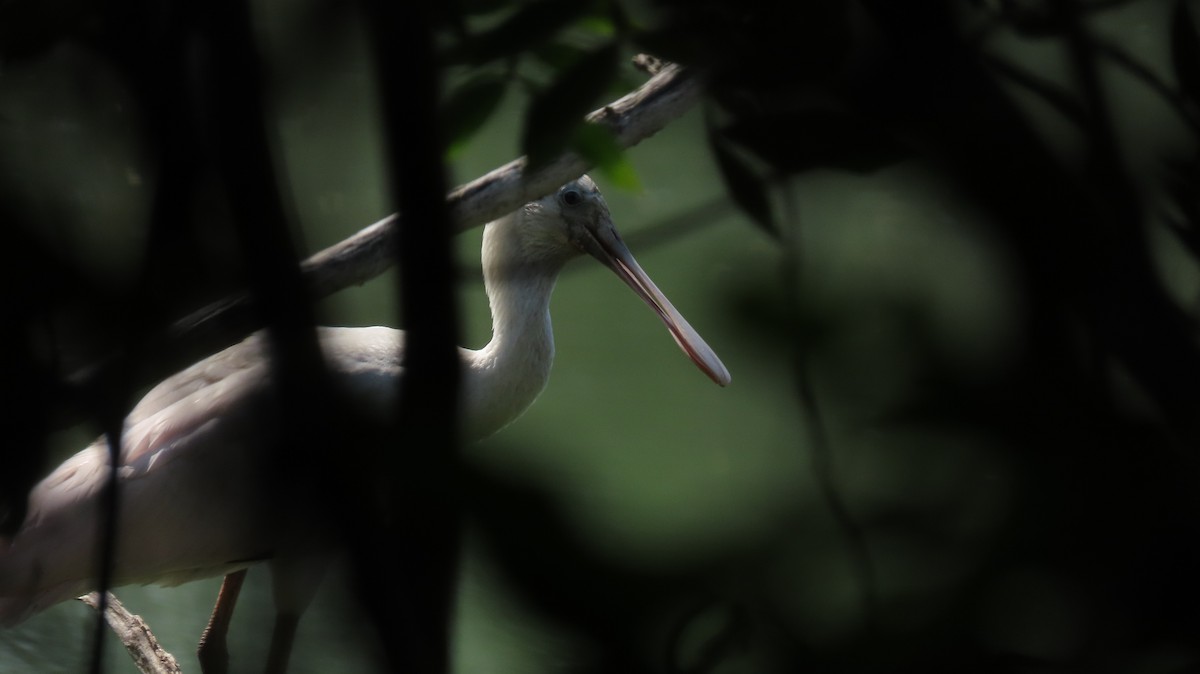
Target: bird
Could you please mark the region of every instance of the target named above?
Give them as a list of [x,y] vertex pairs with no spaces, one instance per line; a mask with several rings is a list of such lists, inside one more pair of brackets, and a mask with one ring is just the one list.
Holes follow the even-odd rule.
[[[125,418],[116,474],[119,483],[112,585],[141,584],[175,585],[200,578],[226,576],[198,654],[205,671],[224,671],[228,657],[224,638],[246,567],[265,561],[271,568],[276,615],[266,671],[285,672],[296,625],[320,581],[321,562],[279,551],[304,550],[305,524],[287,504],[260,498],[263,484],[276,475],[277,455],[265,449],[278,434],[270,420],[272,382],[267,337],[260,331],[162,381],[143,396]],[[732,381],[724,364],[644,272],[621,239],[602,194],[591,178],[585,175],[485,226],[482,247],[482,269],[493,322],[491,341],[477,351],[460,347],[463,439],[469,442],[490,436],[519,417],[546,387],[555,351],[549,308],[556,280],[567,261],[587,253],[611,270],[658,315],[682,351],[714,382],[724,387]],[[110,452],[103,437],[62,463],[30,491],[26,518],[13,536],[0,539],[0,626],[11,626],[54,604],[95,589],[102,521],[101,495],[110,471]],[[381,415],[395,409],[403,367],[404,332],[387,327],[317,327],[318,341],[332,380],[353,403]]]

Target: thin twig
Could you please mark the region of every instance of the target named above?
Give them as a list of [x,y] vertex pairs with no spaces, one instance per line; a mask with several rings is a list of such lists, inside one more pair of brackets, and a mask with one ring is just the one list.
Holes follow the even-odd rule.
[[[131,656],[135,665],[142,674],[177,674],[181,671],[174,657],[162,648],[146,623],[140,616],[130,613],[116,597],[110,593],[106,593],[104,600],[103,617],[111,629],[117,636]],[[101,609],[102,600],[99,592],[93,592],[77,598],[97,611]]]

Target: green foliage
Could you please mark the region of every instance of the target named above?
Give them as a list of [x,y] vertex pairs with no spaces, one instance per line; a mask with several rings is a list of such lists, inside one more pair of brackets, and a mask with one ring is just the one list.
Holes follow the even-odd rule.
[[599,103],[616,77],[620,52],[617,43],[612,43],[585,55],[567,68],[559,72],[549,86],[535,94],[526,115],[521,144],[528,158],[530,170],[536,170],[557,156],[567,145],[583,122],[582,117]]
[[642,186],[635,169],[609,129],[593,123],[585,123],[578,126],[571,141],[570,147],[596,166],[600,173],[617,187],[634,192],[641,191]]
[[[532,89],[520,143],[532,171],[568,150],[575,150],[596,164],[598,170],[622,187],[635,188],[637,176],[610,134],[584,127],[583,118],[610,94],[621,73],[621,55],[628,41],[622,27],[626,22],[618,4],[607,2],[565,2],[558,0],[541,0],[521,4],[493,26],[459,36],[442,54],[444,63],[467,65],[481,72],[455,88],[445,104],[446,135],[454,152],[486,121],[503,97],[503,88],[519,82]],[[499,64],[508,75],[503,78],[493,73]]]
[[449,151],[452,155],[461,150],[474,134],[489,118],[503,100],[508,84],[507,78],[500,74],[491,72],[482,72],[462,83],[451,92],[442,105],[440,120]]

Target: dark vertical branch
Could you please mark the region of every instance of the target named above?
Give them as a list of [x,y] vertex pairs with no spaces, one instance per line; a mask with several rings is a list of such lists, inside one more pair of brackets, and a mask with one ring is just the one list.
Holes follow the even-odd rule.
[[[338,400],[334,397],[316,336],[314,314],[289,229],[289,206],[271,157],[272,139],[268,133],[262,67],[255,40],[249,3],[244,0],[221,0],[207,8],[205,30],[206,56],[211,59],[201,98],[214,106],[208,113],[216,159],[233,214],[236,233],[244,256],[253,303],[266,327],[271,357],[269,365],[279,416],[264,423],[277,423],[273,445],[261,448],[268,457],[258,497],[264,510],[286,513],[291,544],[302,547],[304,534],[318,538],[332,509],[342,502],[336,489],[321,479],[330,447],[342,439]],[[304,552],[296,549],[274,549],[276,558]],[[277,596],[277,601],[290,602],[295,597]]]
[[170,298],[162,296],[161,269],[167,262],[162,251],[180,222],[193,172],[191,125],[186,123],[184,55],[191,33],[181,10],[171,6],[158,13],[136,3],[114,6],[119,13],[122,39],[115,40],[115,58],[125,63],[133,90],[146,117],[147,141],[153,153],[157,179],[153,197],[146,250],[137,279],[124,302],[116,304],[107,311],[120,336],[122,348],[98,386],[88,391],[88,403],[102,423],[108,451],[108,473],[100,504],[101,523],[97,556],[97,617],[94,627],[90,671],[102,672],[107,629],[104,619],[111,597],[108,591],[114,579],[118,537],[122,524],[119,518],[122,486],[118,478],[121,461],[123,422],[137,378],[135,374],[154,326],[162,322],[165,308],[170,306]]
[[[0,452],[4,469],[0,471],[0,539],[16,532],[25,517],[28,492],[35,482],[45,448],[49,425],[50,386],[48,372],[42,371],[34,343],[35,326],[44,319],[36,305],[29,301],[30,278],[37,278],[31,272],[34,265],[28,256],[12,256],[8,264],[0,265],[0,282],[7,290],[3,297],[5,319],[8,323],[0,332],[0,398],[4,403],[0,408],[0,437],[5,446]],[[0,218],[11,224],[16,218],[5,212],[0,212]]]
[[[405,373],[401,386],[399,447],[384,448],[391,453],[391,537],[404,551],[391,568],[380,568],[378,556],[358,555],[364,598],[388,648],[394,671],[439,673],[448,669],[450,623],[459,533],[459,504],[455,493],[458,436],[456,415],[458,395],[457,320],[453,290],[452,231],[444,199],[446,188],[436,110],[438,98],[437,68],[434,60],[431,19],[426,3],[400,3],[376,0],[366,3],[373,38],[393,187],[404,215],[398,238],[401,309],[406,324]],[[401,596],[393,602],[384,589],[396,585]]]
[[104,653],[106,639],[106,624],[103,617],[108,607],[109,594],[107,590],[112,585],[118,530],[119,495],[120,485],[118,478],[120,449],[122,440],[122,414],[110,412],[105,425],[109,462],[106,480],[101,499],[101,520],[97,551],[99,563],[97,571],[99,594],[97,619],[93,623],[92,647],[89,671],[93,674],[102,674]]
[[302,372],[316,372],[321,361],[313,331],[314,319],[306,289],[300,274],[297,251],[290,237],[287,212],[271,156],[271,143],[265,127],[267,114],[262,98],[261,62],[254,40],[248,3],[238,0],[227,0],[214,4],[210,10],[206,48],[211,64],[202,99],[214,105],[210,112],[213,147],[229,198],[241,247],[248,262],[247,273],[259,314],[264,318],[270,334],[280,391],[287,396],[299,390],[288,380]]

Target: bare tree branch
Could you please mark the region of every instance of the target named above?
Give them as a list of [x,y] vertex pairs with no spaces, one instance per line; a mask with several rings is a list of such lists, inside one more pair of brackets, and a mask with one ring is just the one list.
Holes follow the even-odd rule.
[[[457,231],[464,231],[496,219],[582,175],[590,166],[586,160],[574,153],[566,153],[542,169],[528,176],[524,175],[525,158],[520,158],[450,192],[447,199]],[[610,128],[621,147],[631,147],[657,132],[691,108],[699,98],[703,86],[698,78],[678,65],[669,64],[659,67],[657,74],[635,91],[589,114],[586,120]],[[386,270],[393,259],[388,252],[400,214],[393,214],[339,243],[317,253],[303,263],[303,270],[316,298],[323,297],[350,286],[361,284]]]
[[[113,594],[108,592],[104,617],[108,625],[118,637],[132,658],[135,665],[142,674],[179,674],[181,670],[173,656],[162,648],[144,620],[140,616],[130,613]],[[100,596],[98,592],[93,592],[77,598],[98,611],[100,603]]]

